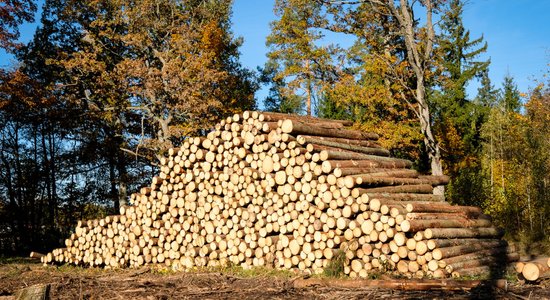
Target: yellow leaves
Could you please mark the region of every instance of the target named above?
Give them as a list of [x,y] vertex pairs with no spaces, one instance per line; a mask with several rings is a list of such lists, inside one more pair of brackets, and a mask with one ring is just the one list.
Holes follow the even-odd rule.
[[201,44],[202,49],[213,52],[215,54],[221,53],[224,46],[223,39],[223,35],[222,31],[215,20],[211,20],[207,25],[205,25],[202,31]]

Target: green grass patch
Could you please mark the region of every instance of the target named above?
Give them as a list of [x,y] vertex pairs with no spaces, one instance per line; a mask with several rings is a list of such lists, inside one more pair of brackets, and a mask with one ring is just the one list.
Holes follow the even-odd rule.
[[345,276],[344,271],[344,263],[346,259],[345,252],[341,250],[338,250],[330,262],[324,270],[321,277],[334,278],[340,278]]

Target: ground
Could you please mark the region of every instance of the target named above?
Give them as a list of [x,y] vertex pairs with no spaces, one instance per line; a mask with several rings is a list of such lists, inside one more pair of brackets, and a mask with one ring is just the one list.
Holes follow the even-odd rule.
[[115,270],[91,269],[67,266],[54,267],[50,266],[45,267],[38,263],[20,259],[0,262],[0,299],[15,299],[16,293],[27,287],[40,284],[49,285],[49,295],[51,299],[451,299],[550,299],[550,291],[545,282],[527,284],[513,280],[507,290],[482,285],[476,288],[454,291],[433,290],[427,291],[405,291],[362,287],[356,288],[346,288],[313,286],[301,288],[294,284],[297,279],[301,280],[302,276],[288,272],[250,271],[231,269],[212,271],[199,270],[190,272],[179,272],[165,271],[154,268]]

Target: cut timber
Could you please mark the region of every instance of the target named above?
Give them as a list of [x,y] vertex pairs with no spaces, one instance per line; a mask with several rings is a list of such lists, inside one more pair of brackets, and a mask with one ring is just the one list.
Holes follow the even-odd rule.
[[448,272],[458,271],[462,269],[478,267],[483,266],[506,266],[508,261],[509,263],[518,259],[519,255],[515,254],[505,256],[503,259],[493,256],[487,256],[475,259],[459,261],[451,264],[447,264],[445,268]]
[[432,251],[432,257],[436,260],[440,260],[444,258],[456,256],[491,248],[497,248],[501,247],[502,248],[507,246],[507,243],[505,241],[497,240],[496,241],[480,242],[455,246],[441,248],[437,248]]
[[427,239],[436,238],[493,238],[499,238],[503,236],[503,231],[499,229],[492,227],[486,228],[476,228],[472,229],[458,228],[433,228],[424,230],[424,235]]
[[444,195],[422,194],[396,193],[378,193],[368,192],[367,195],[370,199],[376,198],[381,200],[384,199],[388,200],[407,201],[424,201],[441,202],[445,200]]
[[261,112],[259,117],[260,121],[274,122],[275,121],[290,119],[293,120],[309,122],[318,123],[335,123],[340,124],[344,126],[352,126],[354,122],[347,120],[337,120],[321,118],[314,117],[308,116],[301,116],[281,113],[267,112]]
[[375,168],[367,167],[365,168],[357,167],[350,168],[340,169],[342,176],[350,175],[354,175],[369,174],[375,176],[403,177],[418,177],[418,172],[414,170],[405,169],[399,168]]
[[344,149],[350,151],[367,154],[379,155],[384,156],[389,156],[390,152],[384,148],[374,147],[367,147],[358,145],[354,145],[349,143],[344,143],[327,140],[325,140],[318,138],[307,137],[300,134],[296,139],[299,144],[304,145],[308,143],[311,144],[331,147],[333,148]]
[[29,257],[31,258],[40,259],[45,256],[44,254],[36,252],[32,251],[34,252],[31,252]]
[[370,148],[374,150],[372,151],[365,150],[365,153],[360,153],[345,151],[323,150],[322,149],[319,153],[321,161],[330,160],[371,160],[380,159],[377,157],[373,157],[373,155],[382,155],[377,148]]
[[[317,136],[303,135],[299,135],[307,142],[308,139],[313,139],[313,141],[319,140],[322,141],[326,141],[344,144],[359,146],[377,148],[382,148],[379,143],[374,141],[368,140],[354,140],[342,138],[326,137]],[[311,142],[311,144],[316,144],[315,142]],[[318,144],[316,145],[320,145],[322,144]]]
[[473,280],[467,281],[445,280],[432,280],[428,279],[420,280],[409,279],[397,280],[351,280],[329,279],[322,279],[313,278],[309,279],[298,279],[293,282],[294,288],[303,288],[317,286],[325,287],[348,288],[377,288],[403,290],[415,290],[422,291],[435,289],[444,290],[458,290],[471,289],[476,287],[483,283],[482,281]]
[[448,265],[450,265],[465,261],[471,260],[475,260],[491,256],[498,260],[503,261],[516,261],[518,258],[517,253],[513,252],[509,252],[508,248],[501,247],[499,248],[486,249],[466,254],[451,257],[440,260]]
[[427,241],[428,246],[430,250],[432,250],[436,248],[442,248],[447,247],[458,246],[467,244],[480,243],[478,242],[484,243],[502,241],[498,239],[478,239],[476,238],[472,239],[462,238],[460,239],[431,239]]
[[490,220],[482,219],[476,219],[458,218],[456,219],[445,219],[423,220],[405,220],[402,224],[401,222],[401,227],[404,232],[415,232],[423,230],[430,228],[468,228],[489,227],[493,224]]
[[489,266],[479,266],[477,267],[465,268],[458,271],[454,271],[453,273],[453,277],[472,276],[478,276],[486,274],[490,274],[492,272],[492,268]]
[[[425,184],[421,184],[419,185],[412,185],[392,186],[372,188],[358,188],[360,194],[369,193],[408,193],[427,194],[431,194],[433,191],[433,186]],[[430,205],[432,204],[427,204]]]
[[543,261],[532,261],[525,264],[522,271],[522,274],[524,278],[530,281],[534,281],[538,279],[543,275],[545,275],[545,273],[549,272],[550,268],[547,262]]
[[434,186],[440,185],[448,183],[448,178],[444,180],[438,176],[434,178],[411,178],[391,177],[387,177],[375,176],[368,174],[362,174],[358,175],[352,175],[355,180],[357,185],[409,185],[428,184]]
[[409,220],[428,220],[445,219],[460,220],[477,218],[475,219],[492,220],[489,216],[481,214],[481,215],[474,214],[472,217],[466,214],[457,212],[444,213],[432,212],[425,213],[419,212],[414,213],[408,213],[406,217],[408,221]]
[[280,127],[283,133],[301,134],[343,138],[362,140],[369,139],[373,140],[377,140],[379,137],[376,133],[368,133],[357,130],[353,130],[333,129],[320,127],[313,124],[309,124],[294,120],[286,119],[282,123]]
[[478,215],[482,214],[482,210],[478,207],[468,206],[453,206],[447,203],[433,203],[429,204],[422,205],[424,204],[407,205],[407,212],[430,212],[457,213],[461,213],[465,214],[469,216]]

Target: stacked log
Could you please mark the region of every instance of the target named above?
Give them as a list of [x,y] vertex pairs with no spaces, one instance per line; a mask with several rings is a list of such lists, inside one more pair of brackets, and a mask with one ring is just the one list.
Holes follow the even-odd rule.
[[148,264],[164,264],[175,269],[233,264],[245,267],[264,266],[320,273],[341,256],[344,272],[351,277],[366,277],[373,271],[393,272],[410,277],[444,277],[482,274],[504,260],[517,260],[517,255],[501,240],[502,232],[492,226],[491,220],[476,207],[450,205],[440,196],[432,194],[433,187],[448,183],[447,176],[426,176],[412,170],[410,161],[391,157],[389,152],[380,145],[376,134],[350,129],[352,122],[271,113],[246,112],[224,119],[205,137],[190,138],[160,161],[160,173],[152,179],[151,185],[130,196],[130,206],[120,208],[120,214],[99,219],[78,222],[74,232],[65,242],[66,248],[56,249],[42,258],[43,263],[68,263],[80,265],[111,267],[135,267]]
[[529,281],[534,281],[538,280],[542,278],[548,278],[550,275],[550,257],[540,257],[542,258],[537,258],[524,261],[520,261],[515,264],[515,271],[523,278]]

